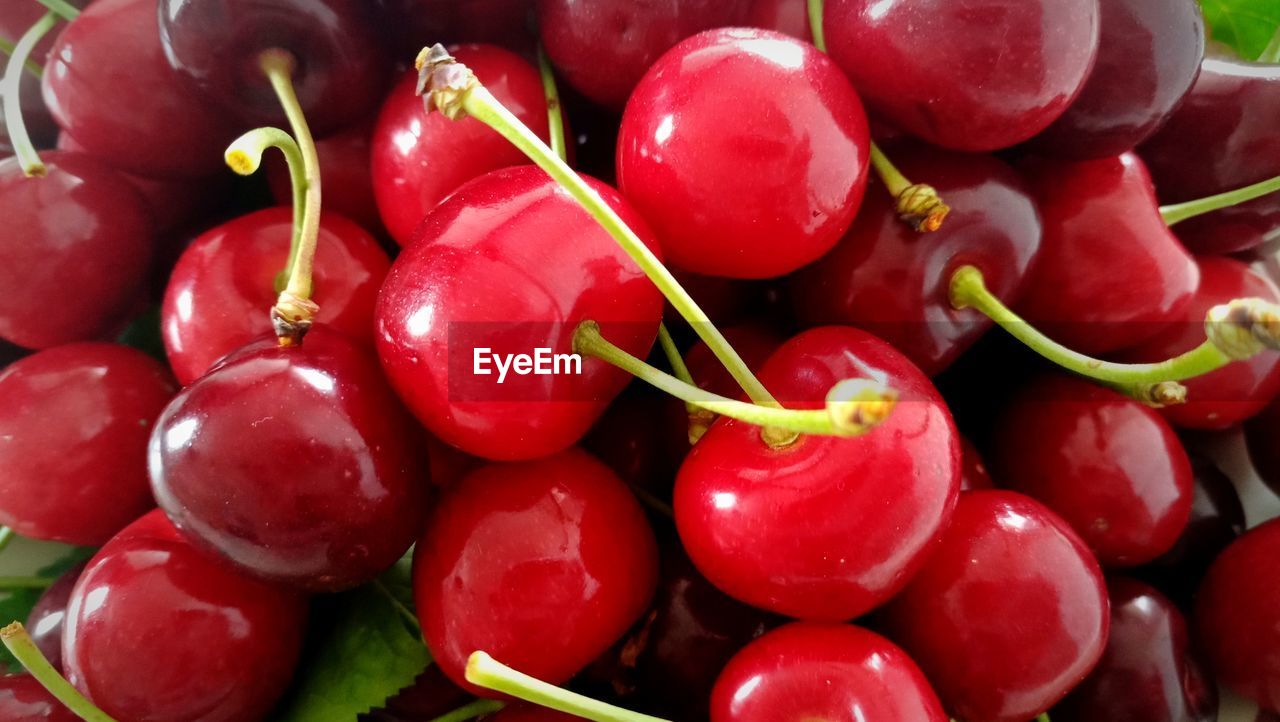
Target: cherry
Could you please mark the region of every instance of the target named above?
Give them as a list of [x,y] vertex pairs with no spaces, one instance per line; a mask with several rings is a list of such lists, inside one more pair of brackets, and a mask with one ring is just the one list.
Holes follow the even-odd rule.
[[1280,493],[1280,445],[1275,444],[1277,430],[1280,426],[1280,397],[1274,400],[1261,412],[1245,422],[1244,428],[1249,456],[1260,478],[1274,490]]
[[424,434],[431,483],[437,487],[444,488],[451,486],[472,470],[482,464],[482,460],[459,450],[428,434]]
[[1213,564],[1200,588],[1194,615],[1197,635],[1218,681],[1235,692],[1270,710],[1280,710],[1280,520],[1272,520],[1250,531],[1229,546]]
[[32,640],[55,669],[62,669],[62,642],[64,635],[64,624],[68,602],[73,589],[86,565],[82,562],[65,572],[49,587],[44,591],[35,605],[28,614],[25,625]]
[[[29,134],[38,146],[46,147],[52,144],[57,137],[58,129],[42,100],[40,90],[40,80],[28,72],[23,78],[20,93],[22,112]],[[15,44],[21,36],[48,11],[37,2],[9,2],[0,9],[0,39]],[[44,66],[57,32],[50,32],[34,48],[31,59],[39,65]],[[87,3],[83,0],[75,0],[70,3],[73,7],[82,7]],[[8,152],[0,152],[0,157],[7,156]],[[4,136],[6,131],[0,130],[0,136]]]
[[750,0],[642,0],[598,0],[585,4],[571,0],[536,0],[537,20],[548,56],[570,85],[595,102],[618,109],[622,108],[636,85],[658,58],[681,41],[702,31],[742,24]]
[[1086,680],[1052,710],[1052,719],[1061,722],[1096,722],[1102,720],[1125,720],[1135,722],[1216,722],[1218,706],[1217,690],[1190,642],[1185,619],[1171,601],[1149,586],[1122,576],[1110,579],[1107,585],[1111,611],[1109,636],[1102,658]]
[[0,718],[10,722],[80,722],[80,717],[66,708],[44,689],[42,684],[29,675],[0,675]]
[[103,547],[89,563],[72,593],[68,607],[63,650],[68,680],[106,713],[119,719],[231,721],[263,719],[287,685],[299,654],[306,617],[304,598],[241,576],[197,551],[157,509],[133,523]]
[[[493,367],[488,375],[475,374],[475,348],[489,348],[492,355],[531,354],[540,347],[564,354],[572,351],[572,334],[585,319],[599,322],[607,338],[642,358],[652,344],[663,305],[659,292],[597,222],[541,170],[530,165],[492,172],[465,185],[437,207],[423,223],[418,239],[399,255],[381,291],[375,315],[377,351],[392,384],[426,427],[448,444],[475,455],[506,460],[536,458],[570,446],[582,437],[616,394],[624,388],[629,377],[610,366],[587,359],[579,374],[507,376],[501,385]],[[615,191],[591,179],[587,182],[643,238],[652,239],[644,223]]]
[[377,0],[382,6],[382,18],[379,27],[384,33],[388,32],[396,38],[396,57],[412,57],[427,44],[437,42],[464,42],[487,43],[524,50],[532,50],[536,44],[535,34],[531,30],[530,16],[533,12],[534,0],[469,0],[462,4],[453,0]]
[[0,522],[25,536],[84,545],[99,545],[154,505],[146,481],[146,443],[152,424],[176,390],[165,368],[145,354],[124,346],[96,343],[66,345],[28,356],[0,372]]
[[988,489],[995,489],[995,484],[979,451],[968,438],[963,436],[959,439],[961,443],[962,461],[960,484],[960,491],[966,491]]
[[953,208],[941,230],[923,235],[898,219],[895,198],[873,188],[849,231],[832,252],[794,276],[791,290],[798,316],[809,324],[841,323],[854,325],[876,334],[893,344],[930,375],[940,372],[994,324],[988,317],[970,310],[956,311],[950,300],[950,280],[956,269],[967,264],[979,267],[993,293],[1009,302],[1019,298],[1040,245],[1041,225],[1035,203],[1017,173],[997,159],[912,145],[892,149],[895,164],[907,175],[932,184]]
[[730,661],[716,683],[711,702],[711,722],[790,722],[817,719],[833,722],[946,722],[948,718],[924,675],[906,653],[881,636],[851,625],[794,623],[778,629],[749,644]]
[[414,591],[425,637],[437,663],[452,681],[483,697],[494,693],[470,684],[463,675],[467,660],[474,651],[484,651],[523,672],[555,685],[566,681],[609,647],[642,614],[654,590],[657,574],[655,541],[643,513],[623,483],[607,467],[576,448],[534,461],[486,466],[471,473],[443,496],[415,550]]
[[[197,237],[180,257],[169,278],[161,316],[162,335],[169,360],[179,381],[186,386],[202,375],[219,359],[272,329],[268,311],[276,298],[272,285],[287,263],[294,216],[289,208],[269,208],[236,218]],[[314,266],[314,283],[320,308],[319,321],[365,345],[372,344],[372,317],[378,289],[391,264],[376,241],[355,224],[340,216],[327,213],[321,216],[319,241]]]
[[737,599],[774,612],[807,619],[845,621],[882,604],[908,581],[950,514],[959,487],[960,441],[947,408],[929,380],[898,351],[869,334],[847,327],[825,327],[805,332],[785,343],[766,363],[759,378],[787,408],[820,408],[828,391],[841,379],[866,377],[898,390],[900,398],[891,415],[879,427],[860,437],[802,436],[792,444],[776,448],[763,441],[759,427],[721,418],[690,451],[677,477],[674,500],[676,522],[684,545],[698,569],[716,586]]
[[806,0],[753,0],[747,14],[747,25],[778,32],[812,43],[813,38]]
[[[380,233],[383,226],[374,194],[370,155],[371,147],[372,121],[329,136],[316,143],[321,172],[325,209],[349,218],[368,231]],[[278,159],[265,165],[272,195],[278,204],[287,206],[293,203],[293,188],[287,165]]]
[[664,498],[669,496],[679,458],[671,450],[681,448],[670,442],[669,437],[680,436],[685,448],[689,445],[687,440],[688,416],[683,404],[678,404],[678,413],[671,417],[676,429],[668,428],[668,424],[654,421],[672,413],[672,399],[639,382],[634,382],[610,404],[582,441],[582,446],[607,465],[628,484],[645,489]]
[[959,719],[992,722],[1024,722],[1047,710],[1087,675],[1103,653],[1108,631],[1108,600],[1099,566],[1080,539],[1063,520],[1033,499],[1008,491],[975,491],[962,494],[951,521],[924,567],[884,610],[889,634],[919,663],[951,714]]
[[[474,117],[454,122],[440,113],[424,113],[422,100],[417,94],[417,71],[403,75],[383,104],[373,132],[371,165],[374,191],[384,224],[400,245],[407,246],[424,217],[444,198],[468,181],[493,170],[528,163],[522,151]],[[486,44],[451,47],[450,52],[467,65],[504,106],[545,140],[548,136],[548,117],[543,87],[537,70],[517,54]]]
[[281,347],[274,338],[261,339],[232,354],[175,398],[159,419],[150,441],[149,467],[156,498],[175,523],[198,547],[220,553],[248,574],[309,590],[334,591],[365,583],[400,559],[419,533],[426,509],[427,475],[420,434],[383,379],[372,354],[324,326],[315,327],[300,346]]
[[[1044,236],[1039,259],[1026,292],[1014,306],[1027,319],[1057,341],[1088,355],[1097,355],[1140,344],[1160,332],[1163,324],[1184,318],[1199,279],[1194,259],[1182,248],[1160,215],[1149,175],[1137,155],[1125,154],[1115,157],[1081,162],[1047,161],[1027,164],[1044,220]],[[1133,269],[1143,269],[1136,278]]]

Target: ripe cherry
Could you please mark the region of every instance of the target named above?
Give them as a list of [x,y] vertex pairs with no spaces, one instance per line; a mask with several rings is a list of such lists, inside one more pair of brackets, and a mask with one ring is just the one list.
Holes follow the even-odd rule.
[[747,14],[747,26],[776,31],[811,43],[813,39],[807,0],[753,0]]
[[569,679],[609,647],[644,612],[655,587],[657,572],[656,545],[644,514],[625,485],[606,466],[575,448],[535,461],[485,466],[471,473],[442,497],[414,554],[415,607],[420,610],[424,635],[437,663],[452,681],[484,697],[494,693],[467,683],[463,672],[470,654],[483,650],[522,672],[556,685]]
[[[617,169],[620,189],[654,227],[672,264],[690,272],[739,278],[766,278],[784,275],[818,258],[833,247],[855,217],[866,186],[870,143],[864,111],[855,91],[828,57],[797,39],[762,30],[727,29],[704,32],[682,42],[661,57],[637,86],[623,116],[618,143]],[[734,104],[734,123],[724,123],[725,103]]]
[[682,435],[683,444],[687,449],[687,413],[683,404],[679,404],[679,413],[671,417],[678,428],[672,429],[658,420],[671,413],[671,398],[636,380],[615,398],[582,440],[582,446],[608,466],[627,483],[647,490],[662,498],[669,498],[679,458],[672,451],[677,448],[669,438]]
[[582,718],[544,707],[517,702],[509,705],[492,715],[485,718],[487,722],[581,722]]
[[375,0],[383,6],[379,28],[384,34],[389,33],[396,39],[396,58],[412,58],[428,43],[441,42],[489,43],[522,51],[531,50],[536,46],[536,34],[531,28],[534,0],[469,0],[462,4],[454,0]]
[[420,532],[426,506],[428,480],[420,432],[383,379],[373,355],[327,327],[316,326],[299,346],[281,347],[273,336],[254,342],[231,355],[174,399],[159,419],[150,441],[149,466],[153,489],[162,508],[195,545],[220,554],[251,575],[309,590],[332,591],[353,587],[372,578],[401,558]]
[[[37,147],[48,147],[56,140],[58,129],[41,97],[39,78],[29,73],[24,73],[19,94],[22,113],[27,130]],[[4,4],[0,9],[0,39],[13,44],[48,11],[36,2],[14,2]],[[56,29],[46,34],[33,50],[30,58],[39,65],[44,66],[56,36]],[[71,5],[78,8],[86,4],[85,0],[74,0]],[[7,137],[6,129],[0,128],[0,141]],[[0,151],[0,157],[5,157],[11,153]]]
[[80,717],[69,710],[48,693],[42,685],[30,675],[0,675],[0,718],[10,722],[80,722]]
[[960,491],[966,491],[986,489],[994,489],[995,485],[983,458],[978,450],[968,438],[961,436],[962,464],[960,486]]
[[1102,654],[1108,631],[1108,602],[1100,568],[1083,543],[1065,522],[1033,499],[1008,491],[975,491],[962,494],[951,521],[924,567],[884,610],[889,636],[902,645],[926,673],[950,713],[960,719],[993,722],[1024,722],[1049,709],[1088,674]]
[[1280,493],[1280,446],[1275,443],[1280,426],[1280,400],[1274,400],[1260,413],[1245,422],[1244,429],[1250,458],[1261,479],[1274,490]]
[[204,720],[210,722],[264,719],[289,682],[299,653],[306,619],[306,601],[300,596],[238,575],[194,548],[157,509],[136,521],[104,546],[89,563],[72,593],[68,607],[63,651],[68,680],[106,713],[120,720]]
[[32,640],[55,669],[62,669],[62,643],[64,635],[66,611],[71,593],[85,566],[82,562],[60,575],[56,581],[42,593],[38,601],[28,614],[25,625]]
[[[321,173],[325,209],[350,219],[369,232],[382,234],[383,225],[375,200],[370,160],[372,125],[371,120],[317,141],[316,145]],[[276,158],[265,165],[272,194],[279,205],[291,205],[293,201],[293,188],[287,165]]]

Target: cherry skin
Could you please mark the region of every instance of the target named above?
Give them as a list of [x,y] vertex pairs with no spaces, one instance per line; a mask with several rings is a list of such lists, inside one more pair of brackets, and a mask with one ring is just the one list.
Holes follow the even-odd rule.
[[425,43],[441,40],[449,42],[487,43],[530,52],[537,46],[536,33],[532,32],[529,20],[533,12],[534,0],[469,0],[462,4],[454,0],[377,0],[382,6],[379,28],[384,34],[389,32],[396,39],[396,58],[411,58],[421,51]]
[[307,614],[305,598],[244,577],[196,550],[157,509],[126,528],[92,558],[76,586],[68,604],[63,650],[68,680],[112,718],[131,720],[195,720],[214,722],[264,719],[289,682],[299,653]]
[[1012,146],[1041,132],[1065,112],[1084,85],[1099,50],[1099,0],[1021,0],[1012,4],[1003,0],[937,0],[879,5],[861,0],[831,0],[826,3],[824,23],[829,50],[874,112],[910,133],[942,147],[973,151],[988,151]]
[[373,355],[338,333],[317,325],[300,346],[281,347],[273,336],[254,342],[231,355],[174,399],[158,421],[149,446],[149,470],[157,502],[196,546],[219,553],[250,575],[312,591],[338,591],[366,582],[399,560],[420,532],[426,506],[428,480],[420,432],[383,379]]
[[[668,437],[679,436],[687,427],[687,416],[672,416],[672,423],[685,425],[681,428],[672,429],[657,420],[671,413],[671,398],[639,381],[635,381],[610,404],[582,441],[582,446],[608,466],[627,483],[647,490],[663,498],[669,498],[679,458],[672,450],[674,446]],[[678,411],[686,413],[681,403]],[[683,443],[688,446],[686,432]]]
[[995,489],[995,484],[979,451],[968,438],[961,436],[962,464],[960,486],[960,491],[966,491],[986,489]]
[[[470,454],[502,460],[538,458],[570,446],[580,439],[631,378],[603,362],[585,358],[580,374],[508,375],[500,385],[495,367],[486,375],[476,374],[475,349],[488,348],[493,356],[533,353],[538,347],[569,354],[575,329],[585,319],[599,322],[604,337],[636,356],[647,357],[662,310],[661,294],[599,224],[538,167],[523,166],[492,172],[463,186],[426,217],[417,240],[399,255],[382,289],[375,314],[377,348],[390,381],[424,425],[442,440]],[[612,188],[587,180],[633,229],[656,248],[643,221]]]
[[1149,174],[1136,154],[1080,162],[1048,161],[1028,163],[1028,170],[1044,221],[1044,235],[1039,258],[1026,291],[1014,307],[1028,320],[1054,339],[1085,354],[1098,355],[1142,343],[1161,331],[1161,324],[1182,319],[1200,280],[1196,264],[1161,218]]
[[70,711],[45,690],[42,684],[27,674],[0,676],[0,718],[10,722],[80,722],[80,717]]
[[917,661],[938,692],[948,711],[958,719],[992,722],[1024,722],[1049,709],[1086,676],[1102,655],[1108,632],[1108,601],[1100,568],[1078,536],[1050,510],[1029,497],[1006,491],[976,491],[963,493],[949,525],[928,561],[902,593],[885,608],[888,634]]
[[85,343],[49,349],[16,362],[0,372],[0,516],[0,523],[27,537],[98,546],[154,505],[146,480],[146,446],[151,427],[176,390],[167,370],[147,355],[131,348],[106,343]]
[[[199,235],[181,255],[169,278],[161,313],[162,335],[169,360],[179,381],[186,386],[201,376],[221,358],[272,329],[268,311],[276,299],[275,280],[287,265],[293,214],[290,208],[268,208],[234,219]],[[371,346],[373,311],[378,291],[391,263],[376,241],[358,226],[337,214],[323,213],[313,271],[314,298],[320,307],[317,320],[363,344]]]
[[657,574],[656,544],[644,514],[626,486],[608,468],[581,450],[571,449],[536,461],[484,466],[467,476],[441,499],[414,554],[414,587],[416,607],[420,611],[425,639],[442,671],[457,684],[483,697],[496,694],[467,683],[464,674],[466,660],[477,649],[520,671],[553,684],[562,684],[607,649],[644,611],[654,591]]
[[[372,126],[371,121],[329,136],[316,142],[321,174],[324,208],[355,221],[360,227],[374,233],[382,233],[383,224],[376,204],[370,158]],[[287,165],[279,156],[272,154],[266,168],[272,195],[279,205],[291,206],[293,201],[292,182]]]
[[571,86],[595,102],[620,110],[639,81],[660,56],[681,41],[702,31],[742,24],[750,0],[680,0],[668,1],[598,0],[585,4],[571,0],[536,0],[537,22],[549,58]]
[[825,327],[805,332],[785,343],[766,363],[759,378],[787,408],[821,408],[828,391],[843,378],[872,378],[899,391],[899,402],[886,422],[861,437],[803,436],[789,446],[774,449],[762,440],[760,427],[721,418],[689,452],[677,478],[674,499],[675,517],[682,541],[699,571],[728,595],[763,609],[803,619],[839,621],[854,618],[878,606],[904,586],[921,563],[955,503],[960,477],[960,440],[946,406],[931,382],[900,353],[873,336],[848,327]]
[[1217,722],[1218,691],[1190,641],[1185,619],[1171,601],[1149,586],[1128,578],[1116,577],[1107,582],[1111,611],[1109,636],[1102,658],[1086,680],[1052,710],[1052,719],[1064,722],[1094,722],[1102,720],[1128,720],[1134,722]]
[[492,715],[485,718],[487,722],[580,722],[583,718],[535,705],[517,702],[509,705]]
[[[438,203],[464,183],[491,171],[528,162],[524,154],[507,140],[477,119],[450,120],[440,113],[424,113],[422,98],[417,95],[417,71],[404,75],[384,101],[373,132],[371,164],[376,201],[387,229],[401,246],[408,245],[421,221]],[[465,45],[452,47],[449,52],[468,67],[496,98],[545,141],[548,137],[548,118],[543,87],[537,70],[517,54],[491,45]]]
[[1244,428],[1249,456],[1260,478],[1272,489],[1280,493],[1280,449],[1274,442],[1280,429],[1280,398],[1274,400],[1260,413],[1245,422]]
[[41,594],[40,598],[28,614],[25,624],[32,640],[52,665],[57,669],[62,670],[62,644],[67,605],[73,589],[85,567],[85,563],[81,563],[59,576],[57,580]]
[[[655,228],[673,265],[692,272],[738,278],[767,278],[783,275],[813,261],[832,248],[854,218],[866,188],[870,142],[865,115],[857,95],[834,64],[812,46],[781,34],[763,30],[723,29],[701,33],[678,44],[658,60],[635,89],[622,120],[617,151],[617,171],[621,190]],[[725,123],[726,103],[734,107],[734,122]]]
[[892,149],[893,161],[909,178],[935,186],[953,209],[940,230],[923,235],[900,220],[891,196],[874,185],[850,230],[832,252],[794,276],[791,291],[797,314],[808,324],[850,324],[876,334],[893,344],[930,375],[938,374],[994,324],[986,316],[970,310],[956,311],[950,301],[950,280],[957,268],[968,264],[980,268],[991,291],[1008,304],[1019,298],[1039,249],[1042,230],[1035,202],[1019,176],[1000,160],[915,145]]
[[808,14],[807,0],[753,0],[747,14],[747,26],[776,31],[812,43],[812,30]]

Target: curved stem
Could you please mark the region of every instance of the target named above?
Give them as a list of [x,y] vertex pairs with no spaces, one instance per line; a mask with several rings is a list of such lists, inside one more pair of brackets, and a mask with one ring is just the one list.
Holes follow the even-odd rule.
[[825,53],[827,49],[826,45],[824,25],[824,0],[808,0],[807,5],[809,23],[814,45],[821,51]]
[[51,664],[31,639],[21,623],[15,622],[0,631],[0,640],[31,675],[44,686],[46,690],[69,710],[87,722],[117,722],[94,705],[68,682]]
[[236,139],[225,151],[224,158],[227,165],[236,173],[243,176],[253,175],[260,168],[263,155],[267,149],[276,148],[283,155],[290,173],[292,192],[293,225],[287,265],[276,278],[275,291],[279,293],[285,289],[294,259],[298,252],[302,233],[302,220],[305,215],[307,193],[309,184],[301,151],[293,138],[282,130],[270,127],[262,127],[248,132]]
[[54,580],[42,577],[26,576],[6,576],[0,578],[0,591],[14,590],[19,589],[31,589],[42,590],[48,588],[53,584]]
[[430,720],[430,722],[466,722],[477,717],[499,711],[505,707],[504,703],[498,700],[478,699],[473,702]]
[[77,18],[81,11],[65,0],[36,0],[61,19],[71,21]]
[[10,528],[6,526],[0,526],[0,551],[5,550],[18,535]]
[[[32,59],[28,58],[24,63],[24,69],[36,79],[42,79],[43,75],[43,67]],[[12,55],[16,48],[16,44],[0,36],[0,53],[2,53],[7,57]]]
[[58,15],[50,11],[44,15],[22,35],[8,59],[0,89],[0,95],[4,108],[5,122],[11,145],[25,175],[29,177],[45,176],[46,169],[36,150],[28,132],[22,113],[20,95],[22,75],[25,65],[35,46],[58,22]]
[[545,95],[549,122],[549,144],[551,149],[562,161],[567,160],[567,149],[561,103],[553,69],[543,47],[539,45],[537,53],[539,68]]
[[1196,200],[1161,207],[1160,212],[1166,224],[1172,226],[1182,221],[1247,202],[1275,192],[1280,191],[1280,175],[1258,183],[1223,193]]
[[627,710],[562,689],[517,671],[495,660],[483,651],[476,651],[469,656],[465,673],[467,681],[475,685],[499,692],[538,705],[597,722],[668,722],[663,719]]

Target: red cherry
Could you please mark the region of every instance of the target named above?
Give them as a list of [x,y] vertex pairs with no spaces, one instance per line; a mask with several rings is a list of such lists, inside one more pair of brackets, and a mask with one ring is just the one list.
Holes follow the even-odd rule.
[[[41,97],[40,79],[29,73],[23,73],[19,95],[22,115],[28,132],[37,147],[46,147],[52,144],[58,135],[58,129]],[[0,7],[0,37],[13,44],[48,11],[37,2],[9,2]],[[57,33],[56,28],[44,36],[31,53],[31,60],[42,66],[46,63]],[[6,123],[0,122],[0,140],[7,139]],[[70,4],[74,7],[81,8],[86,4],[86,0],[73,0]],[[0,148],[0,158],[12,155],[11,149],[6,151]]]
[[1024,722],[1046,711],[1085,677],[1102,655],[1108,632],[1108,603],[1101,570],[1080,539],[1067,524],[1035,500],[1009,491],[975,491],[962,494],[950,524],[924,567],[885,610],[890,637],[901,644],[922,667],[950,713],[959,719],[989,722]]
[[495,694],[465,682],[464,669],[471,652],[485,651],[515,669],[556,685],[565,682],[608,648],[644,611],[656,585],[656,546],[647,521],[628,489],[608,468],[580,450],[572,449],[536,461],[485,466],[471,473],[445,495],[432,516],[425,535],[416,548],[414,567],[415,600],[422,617],[424,635],[438,665],[454,682],[484,697]]
[[24,674],[0,676],[0,718],[10,722],[80,722],[80,717],[69,710],[48,693],[42,685],[32,677]]
[[371,353],[323,326],[315,327],[300,346],[281,347],[273,336],[256,342],[231,355],[174,399],[157,423],[149,446],[149,468],[156,499],[177,526],[198,546],[224,555],[248,574],[310,590],[335,592],[367,581],[399,560],[419,533],[425,512],[428,480],[420,433],[386,384]]
[[[234,219],[200,235],[185,250],[170,275],[161,313],[162,335],[169,360],[179,381],[186,386],[204,374],[217,360],[272,329],[268,311],[276,300],[275,281],[287,264],[293,221],[291,208],[269,208]],[[391,264],[377,242],[358,226],[339,215],[322,214],[313,273],[315,299],[320,306],[317,320],[367,346],[372,343],[372,321],[377,292]]]
[[431,484],[444,489],[451,486],[475,468],[482,464],[483,460],[465,453],[429,434],[424,434]]
[[968,438],[962,436],[960,440],[961,444],[962,460],[960,487],[960,491],[966,491],[986,489],[995,489],[995,484],[979,451]]
[[536,46],[535,34],[531,29],[530,17],[533,12],[534,0],[470,0],[460,3],[455,0],[377,0],[383,7],[380,28],[384,35],[389,33],[396,38],[397,58],[412,58],[423,48],[424,43],[444,39],[452,42],[489,43],[522,51],[531,50]]
[[1277,434],[1280,430],[1280,397],[1274,400],[1260,413],[1245,422],[1244,428],[1247,445],[1250,458],[1261,479],[1274,490],[1280,493],[1280,445],[1276,444]]
[[[490,171],[529,162],[521,151],[478,119],[450,120],[439,113],[424,113],[422,98],[417,95],[418,72],[414,71],[401,78],[382,106],[373,134],[371,163],[376,200],[387,229],[402,247],[409,244],[422,220],[437,204],[463,184]],[[494,96],[545,141],[548,136],[548,114],[539,72],[520,56],[497,47],[482,45],[453,46],[449,51],[470,69]]]
[[615,398],[582,440],[582,446],[608,466],[627,483],[647,490],[663,498],[669,497],[679,459],[672,451],[677,448],[669,438],[682,435],[682,442],[687,449],[687,413],[683,404],[678,404],[678,414],[672,416],[669,423],[658,421],[672,412],[671,398],[636,380]]
[[728,663],[717,682],[712,697],[711,722],[790,722],[821,719],[830,722],[946,722],[948,718],[924,675],[906,653],[879,635],[851,625],[795,623],[770,632],[747,646]]
[[59,576],[55,582],[43,592],[35,605],[28,614],[25,625],[32,640],[55,669],[62,669],[62,644],[66,611],[70,596],[75,585],[85,567],[85,563],[81,563]]
[[[766,278],[784,275],[816,259],[833,247],[855,217],[866,186],[870,142],[865,115],[856,93],[832,62],[812,46],[778,33],[760,30],[726,29],[705,32],[681,42],[660,58],[640,82],[627,105],[619,135],[617,161],[620,189],[655,228],[672,263],[690,272],[739,278]],[[725,105],[733,106],[733,122],[726,123]]]
[[747,26],[776,31],[812,43],[812,30],[809,17],[807,0],[753,0],[747,14]]
[[507,706],[491,716],[486,717],[486,722],[570,722],[581,721],[583,718],[561,712],[544,707],[517,702]]
[[[381,291],[375,315],[377,348],[390,380],[417,417],[437,436],[469,454],[505,460],[537,458],[570,446],[583,436],[630,377],[600,361],[585,360],[580,374],[508,375],[502,385],[491,362],[488,375],[475,374],[475,349],[488,348],[491,356],[533,354],[538,347],[568,354],[576,326],[587,319],[599,322],[604,336],[633,355],[645,357],[655,337],[663,303],[659,292],[596,221],[539,168],[524,166],[489,173],[464,186],[437,207],[424,222],[419,238],[399,255]],[[652,238],[645,225],[612,188],[587,180],[642,238]]]
[[0,376],[0,522],[22,535],[83,545],[99,545],[154,505],[146,480],[146,445],[152,424],[176,390],[166,370],[146,354],[127,347],[108,344],[72,344],[41,352],[9,365]]
[[264,719],[291,679],[301,644],[306,618],[305,599],[234,573],[195,550],[158,510],[139,519],[104,546],[89,563],[71,595],[67,611],[64,656],[68,680],[107,714],[123,720],[196,720],[218,722]]
[[[383,226],[374,195],[370,156],[372,125],[371,121],[317,141],[316,145],[321,173],[324,206],[326,211],[331,211],[355,221],[361,228],[380,233]],[[278,204],[288,206],[293,202],[292,180],[286,163],[274,153],[265,165],[272,195]]]
[[957,495],[960,471],[960,440],[944,402],[927,378],[894,348],[867,333],[844,327],[826,327],[805,332],[785,343],[766,363],[759,378],[788,408],[820,408],[830,387],[847,378],[870,378],[896,389],[901,396],[890,418],[862,437],[804,436],[787,447],[773,448],[762,440],[759,427],[727,419],[718,420],[687,456],[677,479],[674,498],[677,527],[691,559],[709,580],[731,596],[764,609],[805,619],[844,620],[859,616],[887,600],[907,582],[949,516]]

